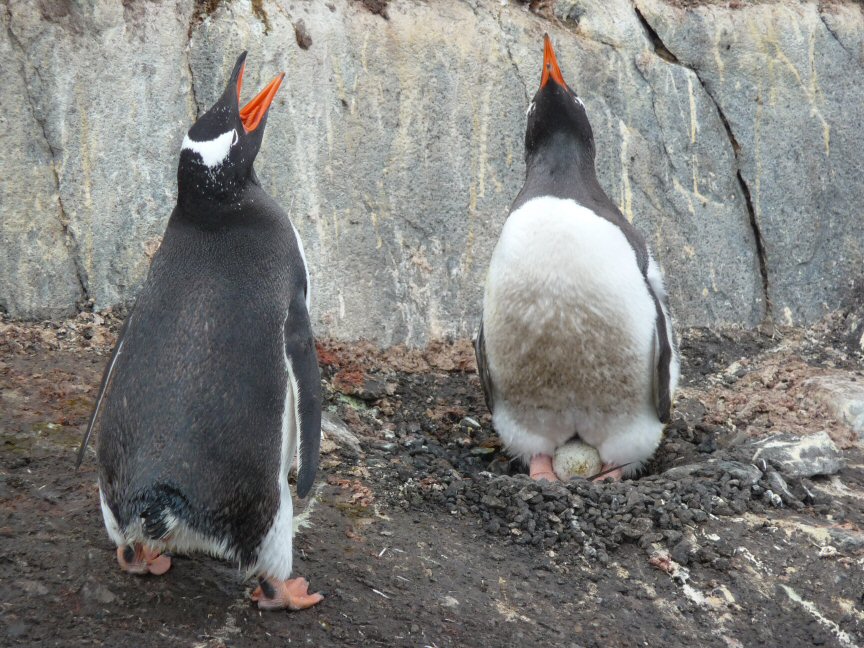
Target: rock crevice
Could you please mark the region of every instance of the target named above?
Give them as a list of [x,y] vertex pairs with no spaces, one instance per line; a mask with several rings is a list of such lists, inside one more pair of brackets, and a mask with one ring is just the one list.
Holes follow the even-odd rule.
[[708,97],[715,107],[717,114],[723,125],[736,161],[736,178],[744,199],[750,224],[752,229],[762,285],[763,298],[765,305],[765,320],[769,323],[772,319],[772,312],[769,285],[769,278],[763,237],[758,224],[749,187],[742,174],[739,156],[741,148],[719,102],[712,94],[696,67],[692,67],[682,63],[674,53],[666,45],[634,1],[633,9],[648,38],[653,45],[656,54],[668,62],[681,66],[693,73]]
[[[26,48],[14,32],[11,8],[7,2],[5,6],[6,14],[6,33],[10,44],[21,53],[20,72],[24,93],[29,111],[40,133],[45,146],[50,155],[50,171],[56,192],[57,218],[64,238],[64,242],[75,270],[75,279],[80,290],[78,303],[87,302],[89,297],[85,270],[82,266],[78,242],[70,228],[70,220],[66,212],[62,197],[60,176],[57,170],[58,158],[57,153],[47,132],[44,116],[41,116],[31,91],[26,71]],[[54,310],[61,312],[65,311],[69,305],[59,304]],[[38,67],[33,67],[33,71],[40,80],[41,87],[41,74]],[[1,301],[4,295],[0,295]]]

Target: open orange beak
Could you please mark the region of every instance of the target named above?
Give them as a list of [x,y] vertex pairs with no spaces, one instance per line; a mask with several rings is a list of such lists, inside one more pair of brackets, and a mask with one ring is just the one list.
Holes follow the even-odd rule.
[[[246,133],[254,132],[267,112],[283,80],[285,73],[283,72],[275,78],[255,97],[244,107],[240,109],[240,116]],[[240,100],[245,63],[244,63],[237,80],[237,91],[238,105]]]
[[540,88],[545,87],[550,78],[560,86],[566,87],[566,84],[561,74],[550,38],[548,34],[544,34],[544,60]]

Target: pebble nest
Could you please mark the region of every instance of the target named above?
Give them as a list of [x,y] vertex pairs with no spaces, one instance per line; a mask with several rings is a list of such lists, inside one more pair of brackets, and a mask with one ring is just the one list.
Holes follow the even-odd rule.
[[[731,450],[705,451],[715,446],[714,432],[700,432],[679,416],[673,422],[658,453],[641,479],[598,483],[576,478],[566,483],[534,481],[524,474],[511,474],[514,468],[499,450],[482,445],[492,439],[479,439],[480,444],[461,449],[455,442],[443,443],[433,437],[409,434],[384,448],[402,456],[390,464],[391,478],[405,483],[392,497],[392,503],[407,508],[433,505],[452,515],[476,519],[484,530],[506,544],[530,545],[545,549],[565,549],[606,565],[611,559],[609,554],[624,543],[634,543],[649,551],[656,542],[670,548],[673,560],[685,565],[694,560],[720,568],[728,556],[718,555],[716,547],[705,546],[694,552],[694,544],[687,535],[712,516],[739,516],[747,512],[762,513],[768,508],[812,506],[816,511],[841,522],[845,513],[817,490],[809,479],[787,480],[766,462],[757,467],[744,458],[753,454],[746,446]],[[490,435],[488,430],[473,428],[470,422],[462,424],[462,433],[471,432],[475,438]],[[664,459],[671,459],[670,448],[674,446],[677,465],[652,475],[650,471],[664,468]]]
[[[650,553],[664,547],[683,566],[695,561],[721,568],[730,556],[721,554],[722,546],[696,542],[699,526],[712,518],[764,512],[775,508],[805,509],[840,523],[847,513],[808,478],[789,478],[768,462],[753,463],[753,440],[735,427],[706,423],[704,408],[697,399],[681,398],[659,448],[638,478],[617,482],[594,483],[578,477],[566,483],[535,482],[508,458],[490,425],[475,378],[469,373],[432,374],[372,373],[366,383],[382,389],[357,392],[368,408],[352,408],[355,422],[362,420],[375,438],[364,444],[372,480],[381,483],[389,504],[407,509],[422,508],[472,521],[501,543],[523,545],[607,564],[616,549],[625,544],[636,544]],[[697,373],[715,372],[730,359],[721,358]],[[385,402],[381,400],[385,384],[391,385]],[[331,405],[340,397],[331,391]],[[342,401],[335,410],[348,409]]]

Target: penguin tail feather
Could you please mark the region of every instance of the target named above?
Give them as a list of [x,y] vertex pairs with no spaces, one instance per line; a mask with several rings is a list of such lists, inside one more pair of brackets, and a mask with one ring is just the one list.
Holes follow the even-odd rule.
[[186,499],[177,489],[163,485],[155,488],[145,495],[140,515],[143,533],[145,537],[154,540],[166,540],[186,516],[185,515],[189,508]]

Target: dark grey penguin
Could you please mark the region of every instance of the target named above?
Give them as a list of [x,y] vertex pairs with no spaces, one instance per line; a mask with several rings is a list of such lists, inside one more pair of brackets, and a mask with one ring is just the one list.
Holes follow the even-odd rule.
[[679,363],[662,275],[643,238],[601,189],[595,174],[595,142],[583,102],[564,81],[547,34],[541,84],[528,109],[525,141],[526,181],[515,200],[492,256],[486,282],[481,325],[475,344],[479,374],[495,428],[511,453],[529,463],[531,477],[556,480],[551,458],[556,449],[575,436],[598,450],[605,471],[617,478],[636,471],[656,449],[668,418],[679,372]]
[[178,199],[144,285],[125,324],[103,378],[93,417],[79,455],[79,464],[91,432],[98,427],[97,452],[101,506],[108,534],[117,546],[119,566],[132,573],[164,573],[171,565],[164,551],[200,551],[238,563],[261,580],[253,596],[261,608],[307,608],[321,600],[321,594],[310,594],[304,578],[289,579],[292,569],[293,510],[287,477],[295,455],[299,454],[297,492],[302,498],[309,492],[317,470],[321,419],[320,375],[309,315],[309,279],[302,244],[288,216],[260,186],[253,169],[271,104],[284,72],[241,110],[239,102],[246,52],[238,59],[222,97],[190,129],[183,142],[178,169]]

